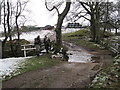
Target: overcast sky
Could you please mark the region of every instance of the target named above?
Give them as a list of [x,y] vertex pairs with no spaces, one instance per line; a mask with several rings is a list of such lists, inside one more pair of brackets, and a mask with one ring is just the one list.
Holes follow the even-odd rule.
[[31,17],[28,19],[33,20],[25,24],[27,24],[30,25],[28,24],[34,25],[43,26],[48,25],[52,25],[56,24],[57,20],[57,15],[56,13],[53,17],[53,14],[46,9],[45,5],[44,0],[30,0],[30,1],[27,5],[26,9],[30,10],[32,12],[27,16]]
[[[25,24],[27,24],[30,25],[28,24],[41,26],[49,25],[53,25],[57,23],[57,14],[56,14],[53,16],[52,12],[50,12],[46,9],[45,5],[45,1],[44,3],[45,0],[30,0],[30,1],[27,6],[26,9],[29,9],[32,13],[29,14],[30,19],[29,17],[29,19],[34,20]],[[117,0],[114,0],[115,2]],[[108,1],[113,1],[111,0]],[[64,9],[64,4],[63,7]],[[50,1],[52,0],[48,0]],[[61,10],[62,12],[62,9]]]
[[[28,19],[33,20],[28,22],[27,21],[26,25],[36,25],[40,26],[51,25],[55,25],[57,23],[57,19],[58,17],[56,12],[53,16],[54,11],[51,12],[47,10],[45,6],[45,2],[44,1],[46,0],[30,0],[30,1],[27,5],[26,9],[30,10],[32,12],[27,16],[31,17]],[[61,14],[61,12],[62,12],[65,6],[65,2],[59,10]],[[66,22],[64,22],[63,25],[66,25]],[[58,0],[54,0],[52,1],[56,1]],[[57,1],[60,2],[60,1],[61,0]]]
[[[24,13],[27,17],[29,21],[26,22],[25,25],[35,25],[40,26],[51,25],[55,25],[57,21],[57,14],[56,14],[53,16],[51,12],[50,12],[46,9],[44,1],[46,0],[29,0],[29,2],[26,7],[27,8],[25,9],[30,11],[30,13],[26,12],[28,13],[24,12],[23,15]],[[1,23],[0,27],[0,31],[3,31],[3,26]],[[18,0],[12,0],[12,2],[16,2]],[[25,1],[27,0],[23,0]]]
[[[26,9],[31,11],[32,12],[28,14],[28,12],[26,16],[27,16],[29,20],[32,20],[27,22],[26,23],[25,25],[35,25],[40,26],[51,25],[55,25],[57,22],[57,12],[53,17],[53,13],[48,11],[45,6],[45,2],[44,1],[46,0],[28,0],[31,1],[27,4]],[[65,6],[64,4],[60,11],[62,11],[63,8],[64,10],[64,6]],[[18,0],[14,0],[12,1],[16,1]],[[112,0],[108,0],[111,1],[112,1]],[[55,0],[51,0],[53,1]],[[114,0],[115,1],[117,0]]]

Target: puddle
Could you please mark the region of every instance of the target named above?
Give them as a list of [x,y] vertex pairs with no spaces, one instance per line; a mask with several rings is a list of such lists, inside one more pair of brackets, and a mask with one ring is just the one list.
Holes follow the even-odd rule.
[[86,63],[90,63],[90,62],[94,63],[98,63],[102,62],[106,64],[111,62],[112,60],[112,56],[108,55],[93,55],[83,51],[77,50],[78,51],[74,50],[69,51],[67,52],[69,57],[68,63],[69,62],[73,62]]
[[67,52],[69,57],[68,63],[69,62],[79,62],[84,63],[93,62],[91,58],[92,56],[92,55],[85,52],[75,51],[69,51]]
[[68,49],[69,47],[69,51],[67,53],[69,57],[69,58],[68,62],[72,62],[87,63],[91,63],[89,62],[96,63],[100,63],[101,62],[106,64],[112,61],[112,57],[110,52],[107,51],[106,53],[106,51],[102,52],[98,51],[100,52],[96,52],[96,54],[90,53],[89,53],[85,50],[71,43],[65,42],[62,43],[65,45]]

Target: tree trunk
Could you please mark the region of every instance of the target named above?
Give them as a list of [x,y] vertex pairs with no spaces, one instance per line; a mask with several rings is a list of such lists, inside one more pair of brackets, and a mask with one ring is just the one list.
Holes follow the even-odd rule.
[[95,43],[96,39],[96,32],[95,23],[94,14],[92,14],[91,17],[91,23],[90,21],[91,25],[91,33],[92,39]]
[[5,44],[7,40],[8,37],[6,29],[6,10],[5,6],[6,8],[5,2],[4,0],[4,25],[3,23],[4,30],[5,38],[2,42],[2,57],[4,57],[4,52]]
[[100,3],[96,2],[95,8],[91,7],[91,14],[90,12],[91,19],[91,23],[90,21],[91,25],[91,30],[92,40],[95,42],[99,43],[100,41],[100,31],[99,33],[100,29],[100,25],[99,18],[100,20],[99,11],[99,5],[98,4]]
[[47,1],[45,1],[45,5],[48,10],[51,11],[55,9],[56,9],[56,10],[58,14],[58,18],[57,25],[55,30],[56,34],[56,43],[55,54],[59,53],[62,45],[62,40],[61,29],[63,21],[69,10],[70,9],[71,1],[67,2],[69,1],[66,1],[66,5],[65,8],[61,14],[59,12],[58,8],[55,6],[54,5],[52,9],[49,9],[47,6]]
[[5,55],[4,51],[6,42],[8,37],[4,37],[6,38],[2,41],[2,57],[3,59]]
[[56,48],[55,53],[58,53],[60,50],[62,43],[62,42],[61,29],[63,21],[63,19],[60,15],[57,22],[56,30],[55,28],[56,34]]
[[15,20],[16,24],[16,28],[18,37],[18,42],[20,39],[20,35],[18,23],[18,16],[16,16],[16,22]]
[[96,2],[96,9],[95,7],[96,11],[96,23],[95,21],[96,25],[96,36],[97,34],[96,38],[96,42],[99,43],[100,43],[100,23],[99,19],[100,21],[99,8],[99,2]]
[[108,6],[109,6],[108,2],[109,4],[108,0],[107,0],[106,7],[105,19],[104,23],[105,21],[104,26],[103,36],[107,28],[107,23],[109,19],[109,9]]
[[56,29],[55,28],[56,34],[56,46],[55,53],[59,53],[62,45],[62,40],[61,29],[63,21],[68,12],[70,8],[71,2],[66,2],[66,6],[64,10],[61,14],[58,14],[58,19]]
[[117,28],[115,28],[115,35],[117,35],[118,31],[117,32]]
[[9,39],[10,37],[10,42],[11,54],[13,56],[15,56],[13,45],[12,40],[12,36],[10,34]]
[[20,47],[20,33],[18,23],[18,16],[16,16],[16,22],[15,20],[16,24],[17,38],[18,36],[17,43],[17,47],[15,52],[17,57],[19,54],[20,49],[19,51]]
[[14,53],[12,41],[11,31],[10,24],[10,10],[9,1],[7,1],[7,12],[8,12],[7,16],[7,20],[8,32],[9,35],[8,35],[10,39],[10,44],[11,50],[11,54],[14,55]]

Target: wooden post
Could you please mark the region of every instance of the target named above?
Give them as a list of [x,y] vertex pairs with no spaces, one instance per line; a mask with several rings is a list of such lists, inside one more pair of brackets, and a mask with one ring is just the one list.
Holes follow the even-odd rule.
[[35,44],[25,44],[20,46],[24,47],[22,48],[24,49],[20,49],[23,51],[24,55],[24,57],[27,57],[27,50],[32,50],[37,48],[27,47],[28,46],[33,46]]
[[26,53],[25,46],[24,47],[24,57],[26,57]]

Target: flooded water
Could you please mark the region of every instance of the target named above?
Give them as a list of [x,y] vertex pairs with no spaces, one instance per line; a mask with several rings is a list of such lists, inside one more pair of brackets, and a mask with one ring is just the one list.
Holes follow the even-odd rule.
[[[91,63],[89,62],[94,63],[98,63],[102,62],[106,64],[112,61],[112,57],[111,54],[112,56],[111,52],[108,51],[96,52],[91,53],[87,51],[80,47],[79,47],[72,43],[64,42],[63,43],[68,49],[69,47],[69,51],[67,53],[69,57],[69,58],[68,62],[72,62],[85,63]],[[94,54],[97,53],[99,54]]]
[[69,57],[68,63],[69,62],[78,62],[85,63],[92,62],[92,58],[91,60],[92,55],[87,53],[88,52],[78,51],[69,51],[67,52]]
[[[26,32],[21,33],[20,38],[23,39],[24,39],[32,43],[34,42],[34,38],[35,38],[39,35],[41,36],[39,37],[43,40],[46,34],[49,38],[50,36],[51,41],[55,40],[56,34],[54,30],[36,30],[38,31]],[[62,33],[69,33],[74,32],[80,30],[80,28],[77,29],[73,28],[68,28],[66,29],[62,29]],[[0,40],[4,40],[5,37],[1,37],[0,35]],[[15,36],[11,38],[15,39],[17,38],[17,35],[13,35]],[[8,40],[9,40],[9,39],[8,38]]]
[[112,55],[109,55],[105,54],[107,55],[100,53],[102,54],[98,55],[91,54],[82,50],[80,51],[81,50],[76,51],[78,50],[71,50],[67,52],[69,57],[68,63],[69,62],[73,62],[86,63],[91,63],[89,62],[94,63],[100,63],[101,62],[105,64],[105,65],[110,63],[112,60]]
[[85,50],[84,49],[79,47],[72,43],[64,42],[63,43],[68,49],[69,47],[69,51],[67,53],[69,57],[68,63],[69,62],[73,62],[86,63],[93,62],[92,58],[91,58],[93,55],[89,53]]

